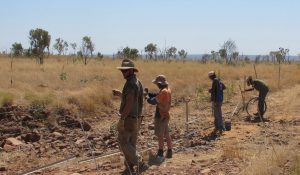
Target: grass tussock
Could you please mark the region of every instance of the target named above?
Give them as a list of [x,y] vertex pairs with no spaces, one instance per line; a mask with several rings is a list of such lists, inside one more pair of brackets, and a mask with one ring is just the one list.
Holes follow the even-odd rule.
[[[67,105],[72,104],[77,106],[84,111],[91,112],[104,109],[105,111],[112,106],[112,101],[111,89],[122,89],[125,81],[122,76],[121,72],[115,68],[121,64],[121,60],[104,59],[100,61],[92,60],[85,66],[79,61],[73,63],[72,59],[62,57],[47,58],[44,65],[38,65],[34,59],[19,58],[13,60],[13,65],[11,70],[10,63],[10,58],[1,57],[0,60],[0,91],[9,94],[13,94],[13,97],[6,96],[7,101],[12,101],[16,103],[20,103],[37,101],[51,106],[56,104],[59,100]],[[182,61],[151,61],[139,60],[135,62],[136,66],[139,70],[138,77],[142,82],[144,87],[148,87],[150,91],[157,91],[157,87],[151,82],[155,77],[160,74],[166,75],[168,81],[174,98],[191,97],[196,97],[200,103],[209,97],[208,90],[212,82],[208,78],[207,73],[212,70],[216,71],[228,88],[225,92],[225,100],[230,100],[238,90],[238,85],[243,86],[243,81],[245,76],[251,75],[255,77],[254,69],[252,64],[227,65],[223,64],[211,63],[203,64],[198,61],[187,61],[183,63]],[[263,63],[256,65],[256,69],[258,77],[266,82],[272,91],[278,90],[278,65]],[[281,75],[280,83],[281,87],[288,87],[300,83],[299,75],[300,71],[299,65],[295,64],[281,64]],[[11,88],[11,78],[13,83]]]
[[14,95],[12,93],[6,92],[0,92],[0,105],[3,106],[9,106],[13,104],[14,99]]
[[291,175],[299,175],[300,173],[300,157],[298,156],[296,156],[295,162],[291,169]]
[[24,97],[29,103],[33,105],[37,105],[46,106],[51,104],[55,98],[56,97],[52,94],[36,94],[31,92],[24,94]]
[[227,159],[232,159],[236,158],[241,159],[243,158],[242,148],[241,147],[238,143],[237,141],[227,141],[224,146],[223,149],[222,158]]
[[257,155],[259,156],[253,158],[249,164],[249,166],[240,174],[246,175],[250,175],[254,174],[259,175],[280,174],[288,174],[299,173],[299,155],[295,154],[294,155],[294,150],[289,147],[278,146],[273,149],[270,149],[261,154]]

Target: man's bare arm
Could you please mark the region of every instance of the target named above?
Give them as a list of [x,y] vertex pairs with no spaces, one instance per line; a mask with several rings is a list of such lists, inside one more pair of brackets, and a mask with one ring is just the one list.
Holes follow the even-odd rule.
[[243,91],[242,92],[250,91],[254,90],[253,86],[252,88],[246,89]]

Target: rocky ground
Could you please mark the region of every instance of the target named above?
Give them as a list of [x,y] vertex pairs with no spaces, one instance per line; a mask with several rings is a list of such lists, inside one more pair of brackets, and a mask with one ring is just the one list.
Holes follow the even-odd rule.
[[[294,172],[299,159],[300,141],[299,137],[300,111],[300,84],[290,89],[285,89],[269,95],[267,100],[268,106],[267,119],[265,123],[246,121],[247,116],[245,112],[241,112],[232,118],[232,129],[221,134],[212,134],[213,121],[208,103],[200,107],[192,100],[189,104],[189,121],[196,121],[188,125],[188,135],[186,132],[185,103],[183,99],[176,99],[171,110],[172,118],[170,123],[175,153],[172,159],[167,159],[161,163],[153,162],[153,155],[156,151],[157,139],[153,136],[152,123],[154,108],[148,105],[145,106],[144,118],[139,138],[138,148],[145,160],[149,161],[150,168],[141,174],[144,174],[257,174],[290,174]],[[0,109],[0,174],[25,174],[35,170],[34,174],[119,174],[124,169],[122,156],[118,151],[118,145],[116,141],[116,123],[118,119],[115,108],[108,114],[87,115],[79,112],[75,113],[67,109],[60,109],[52,112],[41,106],[5,106]],[[234,98],[223,105],[224,117],[228,119],[240,98],[238,93]]]

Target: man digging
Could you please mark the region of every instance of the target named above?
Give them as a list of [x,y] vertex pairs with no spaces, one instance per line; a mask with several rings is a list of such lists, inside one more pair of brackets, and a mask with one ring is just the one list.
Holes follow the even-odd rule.
[[255,121],[259,121],[264,120],[264,112],[265,104],[264,106],[265,99],[269,91],[269,89],[265,82],[264,82],[261,80],[256,79],[252,79],[252,76],[250,76],[246,79],[248,87],[249,86],[252,86],[252,88],[247,89],[244,91],[242,92],[256,90],[259,92],[258,113],[255,113],[256,117],[254,119]]

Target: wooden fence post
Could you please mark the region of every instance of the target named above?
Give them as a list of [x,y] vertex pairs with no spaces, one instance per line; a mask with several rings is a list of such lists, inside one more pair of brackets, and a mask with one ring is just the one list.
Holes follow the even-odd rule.
[[189,113],[188,105],[189,101],[187,100],[185,100],[186,106],[186,133],[187,135],[189,131],[189,127],[188,124],[189,120],[188,111]]
[[281,61],[279,59],[279,66],[278,79],[278,89],[280,89],[280,80],[281,76],[280,78],[281,70]]
[[189,144],[188,140],[189,130],[189,111],[188,104],[190,100],[191,99],[188,99],[184,98],[184,100],[186,104],[186,130],[185,134],[186,140],[186,146],[190,145]]
[[11,71],[11,78],[10,76],[11,80],[10,78],[11,89],[13,86],[13,58],[11,55],[11,62],[9,63],[11,63],[10,67]]
[[256,70],[255,64],[253,64],[254,72],[255,70],[255,74],[256,80],[258,78]]
[[244,86],[244,89],[243,90],[247,89],[246,88],[246,78],[248,77],[244,76],[244,84],[243,82]]

